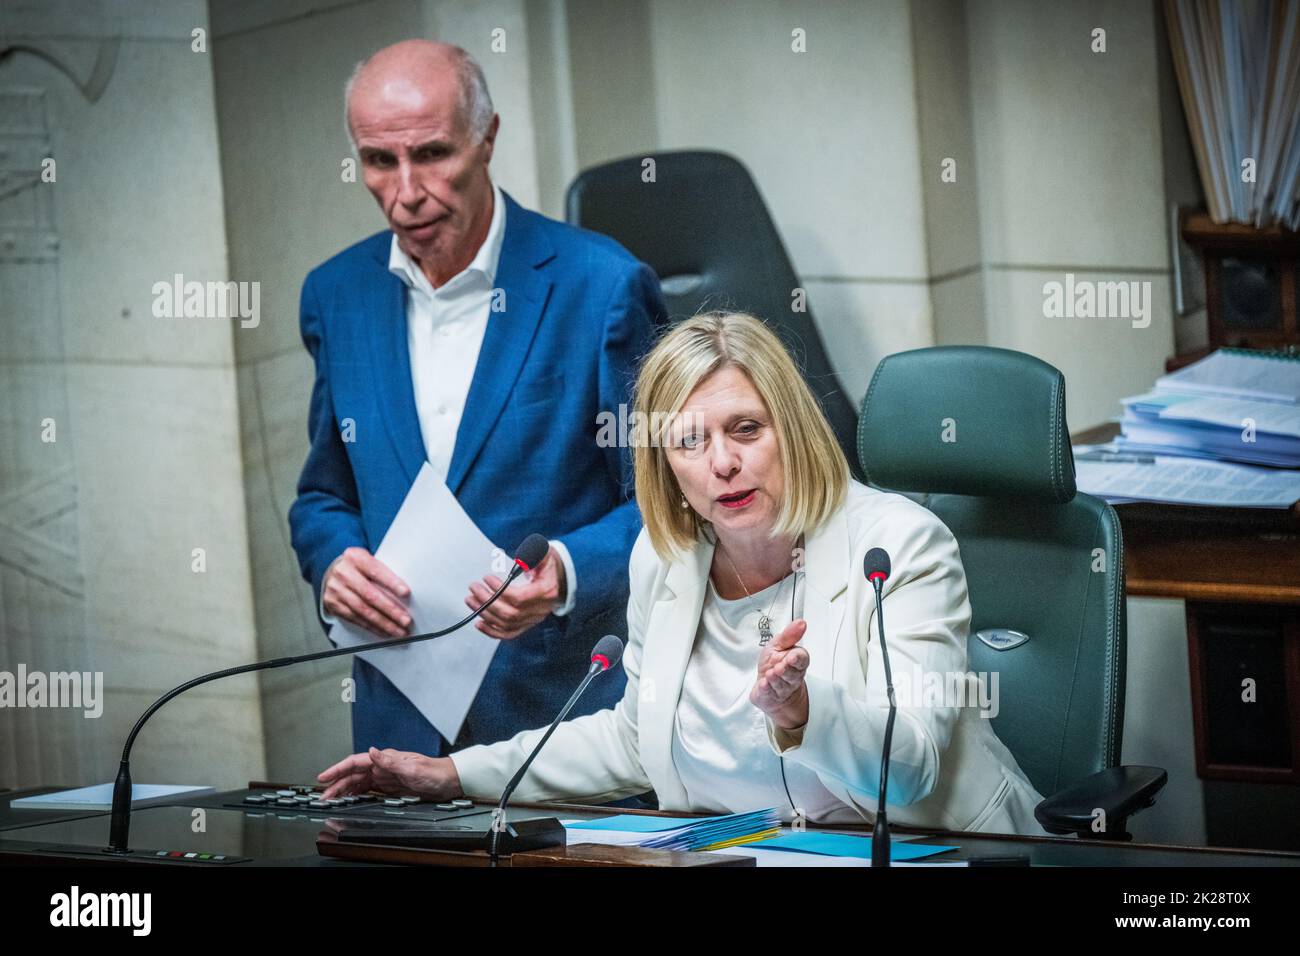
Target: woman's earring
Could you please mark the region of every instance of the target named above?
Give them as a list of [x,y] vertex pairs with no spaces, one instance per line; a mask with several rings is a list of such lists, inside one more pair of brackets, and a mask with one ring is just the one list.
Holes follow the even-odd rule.
[[689,506],[687,499],[682,495],[680,502],[680,506],[684,509]]

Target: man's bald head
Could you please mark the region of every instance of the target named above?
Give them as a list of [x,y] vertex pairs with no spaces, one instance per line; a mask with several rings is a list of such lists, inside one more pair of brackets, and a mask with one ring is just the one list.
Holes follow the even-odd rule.
[[489,170],[499,125],[480,69],[462,48],[423,40],[409,40],[384,48],[359,65],[348,85],[345,116],[367,190],[375,197],[403,251],[418,263],[435,289],[467,267],[487,236],[495,207],[494,192]]
[[367,102],[384,101],[396,105],[407,104],[416,109],[428,91],[450,81],[456,83],[459,94],[462,119],[474,140],[482,141],[491,124],[494,108],[483,72],[475,60],[461,47],[442,42],[412,38],[386,47],[356,65],[345,87],[345,130],[355,150],[356,144],[352,121],[353,101],[364,97]]

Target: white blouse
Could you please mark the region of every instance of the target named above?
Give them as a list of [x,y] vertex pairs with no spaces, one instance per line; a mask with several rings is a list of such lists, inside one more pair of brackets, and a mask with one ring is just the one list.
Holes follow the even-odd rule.
[[824,788],[815,772],[792,760],[785,760],[783,785],[782,760],[768,740],[764,713],[748,699],[756,680],[760,652],[758,620],[769,608],[773,638],[803,613],[804,574],[795,573],[751,596],[733,600],[722,599],[709,581],[675,716],[672,749],[673,764],[687,792],[692,808],[704,812],[740,812],[775,807],[786,822],[795,818],[790,799],[809,822],[861,822],[863,817]]

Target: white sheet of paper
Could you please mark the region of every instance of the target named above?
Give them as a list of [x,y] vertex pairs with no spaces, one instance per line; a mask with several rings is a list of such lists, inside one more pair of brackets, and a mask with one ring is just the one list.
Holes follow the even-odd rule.
[[1112,462],[1081,460],[1076,454],[1076,483],[1080,491],[1109,500],[1130,499],[1178,504],[1233,507],[1287,508],[1300,499],[1300,470],[1273,469],[1195,458],[1156,455],[1145,463],[1122,460]]
[[[425,633],[446,627],[470,612],[464,602],[470,583],[491,573],[504,578],[512,564],[508,553],[496,548],[465,512],[444,482],[425,462],[375,555],[412,589],[408,609],[413,621],[411,634]],[[449,742],[456,738],[500,641],[481,633],[472,622],[446,636],[395,648],[383,649],[384,640],[342,620],[331,627],[329,639],[338,646],[375,645],[376,649],[358,655],[383,673]]]
[[1190,400],[1173,404],[1164,409],[1159,416],[1161,420],[1203,422],[1239,431],[1244,428],[1247,421],[1259,432],[1300,438],[1300,405],[1292,405],[1276,402],[1253,401],[1230,398],[1211,397]]
[[1183,392],[1300,404],[1300,362],[1275,356],[1228,350],[1218,350],[1195,363],[1158,379],[1156,385],[1157,390]]

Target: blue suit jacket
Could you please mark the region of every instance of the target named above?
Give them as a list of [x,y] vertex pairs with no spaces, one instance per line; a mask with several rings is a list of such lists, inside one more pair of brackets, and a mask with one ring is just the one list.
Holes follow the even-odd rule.
[[[506,195],[506,224],[495,285],[505,296],[504,312],[491,312],[455,443],[446,484],[486,535],[508,551],[533,531],[565,543],[577,575],[577,605],[566,618],[551,617],[514,640],[501,642],[455,746],[493,742],[552,720],[586,671],[592,646],[605,632],[626,636],[627,562],[641,523],[633,496],[629,448],[597,446],[597,415],[628,401],[639,361],[651,344],[653,327],[666,312],[655,274],[612,240],[529,212]],[[408,352],[404,283],[387,270],[392,232],[383,231],[343,251],[308,274],[301,294],[300,332],[317,368],[309,413],[310,448],[289,513],[293,544],[304,576],[319,596],[322,574],[346,547],[377,548],[426,458],[415,405]],[[357,659],[353,730],[355,749],[392,747],[436,755],[446,751],[442,738],[399,691],[373,667]],[[626,682],[621,669],[596,681],[572,713],[589,713],[615,704]],[[341,422],[354,422],[353,441],[342,441]]]

